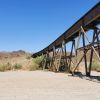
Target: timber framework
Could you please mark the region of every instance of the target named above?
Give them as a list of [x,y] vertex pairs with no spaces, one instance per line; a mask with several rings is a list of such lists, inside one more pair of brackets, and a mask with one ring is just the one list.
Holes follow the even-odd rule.
[[[91,75],[91,68],[93,60],[93,54],[95,54],[99,62],[100,62],[100,30],[99,26],[100,22],[100,2],[97,4],[82,17],[66,31],[59,37],[53,42],[48,46],[42,50],[38,52],[33,54],[32,56],[33,58],[44,55],[45,59],[46,59],[43,64],[43,70],[44,68],[45,70],[46,66],[50,66],[47,68],[52,68],[53,70],[58,71],[60,70],[60,66],[65,66],[66,70],[69,72],[72,72],[73,75],[78,68],[80,63],[84,60],[85,70],[86,75],[89,76]],[[71,50],[69,53],[69,55],[67,55],[67,51],[66,46],[70,41],[72,43]],[[89,50],[90,52],[90,57],[89,64],[87,64],[87,57],[86,55]],[[78,51],[82,51],[82,57],[79,59],[77,59]],[[89,33],[92,37],[92,39],[90,41],[87,33]],[[82,47],[79,47],[80,40],[82,43]],[[50,55],[52,59],[49,62],[48,59]],[[71,71],[71,67],[72,63],[74,66],[72,70]],[[73,61],[73,56],[76,59],[74,60]],[[86,43],[87,40],[87,45]]]

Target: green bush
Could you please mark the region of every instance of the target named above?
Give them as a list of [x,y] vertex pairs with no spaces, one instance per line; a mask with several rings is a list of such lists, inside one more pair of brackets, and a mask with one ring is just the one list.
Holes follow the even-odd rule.
[[39,65],[40,66],[44,58],[45,57],[41,56],[33,59],[33,63],[35,63]]
[[31,65],[30,64],[29,69],[31,71],[38,70],[39,68],[38,64],[35,63]]
[[96,62],[93,62],[92,65],[92,70],[94,70],[100,72],[100,63]]
[[13,68],[16,69],[22,69],[22,65],[21,64],[17,64],[17,63],[13,65]]
[[29,66],[29,70],[32,71],[42,69],[42,62],[44,57],[43,56],[39,56],[41,57],[33,58],[33,60],[32,65]]

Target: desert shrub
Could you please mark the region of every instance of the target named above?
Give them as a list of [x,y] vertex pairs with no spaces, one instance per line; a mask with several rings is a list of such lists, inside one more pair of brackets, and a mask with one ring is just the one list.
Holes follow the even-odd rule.
[[27,53],[26,55],[26,59],[30,60],[32,58],[31,55],[32,54]]
[[16,69],[22,69],[22,65],[17,63],[13,65],[13,68]]
[[31,65],[30,64],[29,69],[31,71],[38,70],[39,68],[38,64],[35,63]]
[[33,58],[32,64],[29,66],[29,70],[32,71],[42,69],[42,65],[41,67],[42,63],[44,57],[43,56],[39,56],[41,57]]
[[91,69],[97,71],[99,71],[100,73],[100,63],[96,62],[93,62],[92,65]]
[[11,62],[10,64],[8,61],[8,63],[3,66],[5,66],[5,70],[11,70],[12,68]]
[[33,65],[35,63],[40,66],[41,66],[41,64],[44,58],[45,57],[41,56],[33,59]]
[[0,65],[0,71],[4,72],[3,71],[11,70],[12,69],[12,65],[8,62],[8,63]]
[[4,65],[0,65],[0,71],[3,72],[5,71],[5,66]]

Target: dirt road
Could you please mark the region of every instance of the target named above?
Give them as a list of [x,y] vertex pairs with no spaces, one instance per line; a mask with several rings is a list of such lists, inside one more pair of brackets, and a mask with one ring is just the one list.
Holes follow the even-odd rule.
[[78,77],[73,77],[67,74],[61,73],[46,72],[42,71],[32,71],[34,72],[26,71],[16,71],[14,72],[0,72],[0,100],[100,100],[100,83],[94,82],[88,80],[82,79]]

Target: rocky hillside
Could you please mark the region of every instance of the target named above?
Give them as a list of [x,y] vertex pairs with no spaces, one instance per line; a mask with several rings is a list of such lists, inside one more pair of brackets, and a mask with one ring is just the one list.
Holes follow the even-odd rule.
[[21,50],[17,51],[9,52],[0,52],[0,59],[4,59],[5,57],[5,59],[9,58],[18,57],[25,56],[27,53],[25,51]]

